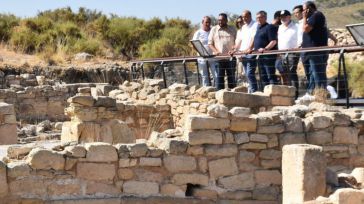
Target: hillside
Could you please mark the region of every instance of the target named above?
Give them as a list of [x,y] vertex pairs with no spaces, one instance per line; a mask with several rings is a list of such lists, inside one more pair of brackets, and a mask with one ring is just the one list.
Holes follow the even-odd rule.
[[[364,23],[364,2],[362,2],[362,0],[358,3],[354,0],[350,1],[338,1],[340,0],[332,1],[324,1],[322,0],[318,2],[322,2],[324,3],[319,3],[319,9],[323,11],[327,18],[328,26],[331,28],[343,28],[348,24],[360,23]],[[337,2],[336,4],[332,2]],[[340,2],[342,3],[337,3]]]

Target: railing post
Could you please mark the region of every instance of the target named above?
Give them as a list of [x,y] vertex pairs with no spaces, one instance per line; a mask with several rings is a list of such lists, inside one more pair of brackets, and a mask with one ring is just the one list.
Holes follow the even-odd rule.
[[162,70],[162,74],[164,83],[164,87],[167,88],[167,83],[165,74],[164,65],[164,61],[162,61],[160,65]]
[[187,86],[189,84],[188,80],[188,76],[186,64],[186,60],[183,60],[182,64],[183,64],[184,69],[185,83]]
[[141,66],[142,75],[143,81],[145,78],[144,67],[144,63],[142,62],[140,66]]
[[259,61],[259,59],[260,55],[257,55],[256,60],[257,67],[258,71],[259,81],[258,80],[259,84],[259,90],[263,91],[262,77],[261,68]]
[[210,66],[211,66],[208,60],[209,59],[206,59],[206,63],[207,71],[208,82],[210,85],[211,87],[212,85],[210,75]]
[[131,67],[130,68],[130,73],[131,71],[130,76],[131,77],[130,81],[134,80],[135,67],[136,63],[132,63]]
[[201,82],[199,70],[198,60],[196,60],[197,76],[198,76],[198,83],[200,86]]
[[346,99],[346,108],[349,108],[350,107],[349,94],[348,80],[346,67],[345,58],[345,49],[342,49],[340,52],[340,57],[343,68],[344,79],[344,83]]

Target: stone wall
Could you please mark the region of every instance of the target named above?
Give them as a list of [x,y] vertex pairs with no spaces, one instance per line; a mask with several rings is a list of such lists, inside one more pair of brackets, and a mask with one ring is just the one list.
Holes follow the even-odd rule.
[[17,142],[17,130],[15,114],[14,107],[13,105],[0,102],[0,145],[9,144],[16,144]]
[[[239,107],[229,107],[219,104],[209,106],[205,115],[190,115],[186,118],[184,129],[167,130],[161,133],[153,132],[146,142],[131,144],[122,144],[90,143],[67,146],[59,146],[51,150],[35,148],[22,160],[8,159],[0,166],[0,191],[6,198],[30,198],[53,199],[97,197],[130,195],[141,196],[157,196],[190,197],[225,202],[235,201],[280,203],[282,195],[281,190],[282,179],[281,170],[282,147],[287,144],[313,144],[321,146],[326,157],[328,168],[335,172],[341,171],[364,165],[364,119],[360,110],[345,110],[316,103],[309,106],[274,107],[272,111],[252,114],[249,108]],[[74,97],[72,103],[76,102]]]

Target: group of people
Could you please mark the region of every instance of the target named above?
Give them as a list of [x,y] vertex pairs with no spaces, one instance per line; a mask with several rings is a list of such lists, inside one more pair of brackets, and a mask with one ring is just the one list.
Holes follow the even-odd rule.
[[[211,73],[217,89],[224,89],[225,82],[224,80],[226,74],[228,87],[233,89],[236,85],[236,64],[241,65],[242,70],[238,71],[238,75],[244,74],[249,84],[249,92],[252,93],[258,91],[258,86],[256,76],[256,69],[259,65],[260,73],[260,78],[263,87],[269,84],[277,84],[278,80],[276,70],[280,72],[282,84],[296,86],[296,98],[298,95],[298,83],[297,66],[301,58],[304,68],[308,83],[307,92],[311,94],[315,88],[326,88],[327,84],[326,67],[327,65],[328,53],[323,51],[319,52],[304,52],[300,54],[295,53],[279,54],[263,54],[268,51],[327,46],[329,36],[333,39],[336,45],[336,40],[333,36],[329,34],[324,14],[317,10],[315,3],[311,1],[307,1],[303,5],[299,5],[293,8],[293,14],[297,21],[297,23],[293,21],[291,12],[287,10],[278,11],[274,15],[274,20],[270,25],[267,21],[267,14],[264,10],[256,13],[256,21],[252,20],[252,15],[250,11],[246,10],[236,19],[236,27],[228,25],[228,19],[225,13],[218,14],[218,25],[211,27],[211,19],[207,16],[203,17],[202,26],[194,35],[193,40],[200,40],[207,50],[214,56],[221,55],[236,55],[243,56],[238,59],[239,64],[229,59],[202,58],[198,59],[199,68],[202,76],[202,84],[207,87],[212,85],[209,79],[209,73]],[[258,57],[255,53],[260,53]]]

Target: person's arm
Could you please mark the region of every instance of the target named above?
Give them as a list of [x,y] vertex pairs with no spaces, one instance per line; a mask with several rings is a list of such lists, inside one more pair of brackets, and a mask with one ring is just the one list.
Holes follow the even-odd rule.
[[210,32],[210,34],[208,38],[208,44],[210,48],[213,52],[214,55],[218,55],[221,54],[217,49],[215,46],[214,40],[215,28],[212,28]]
[[267,51],[273,49],[276,45],[278,41],[277,36],[278,29],[275,27],[271,25],[268,26],[270,26],[268,30],[267,29],[268,35],[269,44],[267,45],[263,48],[258,49],[258,52],[264,53],[262,52]]
[[274,40],[270,41],[270,43],[264,48],[262,48],[258,49],[258,52],[264,53],[262,52],[267,51],[273,49],[276,44],[277,44],[277,40]]
[[200,32],[196,31],[193,36],[192,40],[198,40],[199,38],[199,33]]
[[307,10],[303,12],[303,25],[302,29],[304,33],[308,33],[312,31],[313,27],[311,23],[309,25],[308,21],[308,17],[309,9],[307,9]]
[[334,43],[334,45],[337,45],[338,40],[337,39],[330,31],[328,31],[328,35],[329,39],[331,39]]

